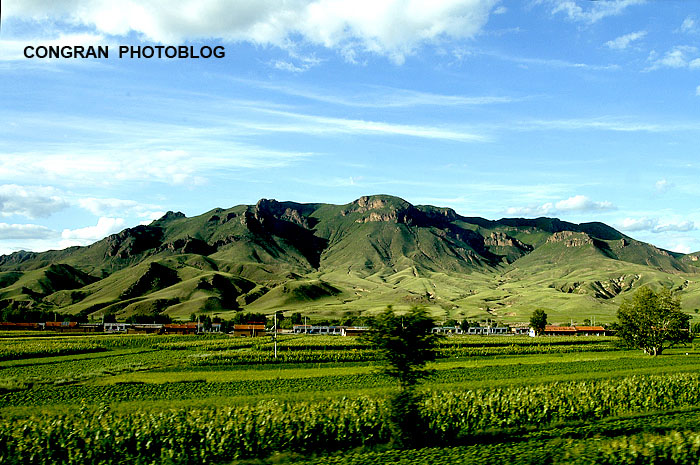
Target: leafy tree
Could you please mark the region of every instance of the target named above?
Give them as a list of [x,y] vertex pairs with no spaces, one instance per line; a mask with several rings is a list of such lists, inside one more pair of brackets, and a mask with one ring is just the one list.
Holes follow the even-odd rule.
[[537,335],[542,334],[547,324],[547,319],[548,317],[546,313],[543,308],[537,308],[533,313],[530,319],[530,325],[534,330]]
[[694,337],[698,337],[696,336],[700,335],[700,322],[699,322],[692,325],[692,336]]
[[425,308],[419,307],[413,307],[407,314],[397,315],[390,305],[384,312],[367,322],[371,330],[362,337],[374,347],[385,364],[383,369],[384,373],[397,380],[401,388],[411,387],[428,374],[424,367],[430,361],[435,360],[437,336],[431,332],[435,322],[427,315]]
[[664,349],[674,344],[690,341],[691,336],[688,327],[690,316],[680,311],[680,299],[674,297],[670,291],[665,289],[657,293],[645,286],[637,290],[631,299],[623,301],[617,313],[618,321],[617,334],[627,345],[641,349],[647,354],[655,356],[661,354]]
[[418,406],[420,398],[414,389],[419,380],[427,376],[431,372],[425,368],[426,363],[435,359],[438,336],[431,332],[435,322],[427,315],[425,308],[413,307],[407,314],[397,315],[390,305],[383,313],[367,321],[370,331],[362,335],[362,338],[374,347],[384,363],[383,372],[398,381],[400,392],[391,398],[390,407],[390,417],[394,439],[400,445],[415,445],[421,442],[422,435],[426,428],[425,422],[420,414]]

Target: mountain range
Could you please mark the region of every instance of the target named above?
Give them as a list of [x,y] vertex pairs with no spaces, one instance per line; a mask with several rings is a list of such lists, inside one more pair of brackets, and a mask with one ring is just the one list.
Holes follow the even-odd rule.
[[241,205],[226,209],[218,208],[191,218],[172,211],[152,223],[123,230],[89,246],[42,252],[17,252],[0,257],[0,308],[22,311],[41,309],[94,317],[165,313],[176,319],[188,319],[192,313],[228,316],[242,310],[261,313],[294,312],[325,318],[371,313],[391,305],[398,309],[423,304],[437,317],[511,322],[526,321],[535,308],[545,308],[552,322],[612,321],[622,299],[644,284],[674,289],[681,297],[684,310],[693,313],[700,307],[700,253],[680,255],[634,239],[600,222],[576,224],[553,218],[491,220],[462,216],[449,208],[413,204],[387,194],[362,197],[346,205],[286,202],[262,199],[255,205]]

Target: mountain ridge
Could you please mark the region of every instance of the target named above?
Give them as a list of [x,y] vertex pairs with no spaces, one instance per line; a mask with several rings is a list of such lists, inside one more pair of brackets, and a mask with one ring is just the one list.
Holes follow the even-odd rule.
[[[601,222],[571,223],[555,218],[505,218],[498,220],[461,216],[451,208],[412,204],[400,198],[384,194],[361,197],[347,204],[301,203],[262,198],[255,204],[213,209],[192,217],[171,211],[149,224],[126,229],[87,246],[42,252],[16,252],[0,259],[0,308],[43,309],[98,317],[104,314],[125,315],[150,311],[185,318],[192,313],[211,312],[224,315],[245,309],[262,311],[301,310],[320,315],[373,312],[391,303],[400,307],[421,304],[446,317],[524,319],[535,306],[551,307],[553,316],[589,312],[603,317],[612,315],[618,300],[643,284],[671,287],[684,286],[687,306],[700,306],[700,287],[695,284],[699,254],[682,255],[636,240]],[[16,283],[46,280],[45,269],[61,265],[74,279],[45,295],[22,291],[32,287]]]

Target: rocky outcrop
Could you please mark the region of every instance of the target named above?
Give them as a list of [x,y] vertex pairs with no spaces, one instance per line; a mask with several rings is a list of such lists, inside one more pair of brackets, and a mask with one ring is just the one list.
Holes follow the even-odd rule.
[[382,222],[399,223],[410,225],[416,223],[417,217],[425,216],[409,203],[401,199],[395,198],[384,198],[377,196],[364,196],[351,203],[349,207],[341,211],[341,215],[345,216],[351,213],[364,215],[354,221],[357,223]]
[[186,218],[185,214],[181,212],[177,212],[169,211],[156,221],[160,222],[171,221],[173,220]]
[[160,227],[150,226],[139,226],[132,228],[125,229],[119,233],[111,235],[106,238],[106,256],[124,259],[140,254],[148,250],[158,248],[161,244],[163,233]]
[[594,281],[591,285],[595,298],[610,299],[615,297],[621,293],[631,290],[634,285],[641,277],[640,275],[637,274],[633,275],[624,275],[617,278],[612,278],[606,281]]
[[546,243],[563,243],[567,247],[579,247],[585,245],[591,245],[595,242],[588,234],[584,233],[569,231],[560,231],[562,232],[557,232],[547,239]]
[[189,253],[203,255],[208,255],[216,251],[216,247],[211,246],[204,241],[200,239],[189,237],[188,237],[175,240],[162,245],[159,249],[159,251],[169,251],[175,253]]
[[271,216],[279,220],[287,221],[307,229],[311,228],[310,223],[307,217],[305,217],[301,210],[292,206],[287,203],[279,202],[273,199],[261,199],[255,206],[253,210],[253,214],[256,219],[261,222],[265,221],[266,216]]
[[511,237],[504,233],[500,232],[493,232],[488,236],[484,238],[484,245],[488,247],[496,246],[499,247],[512,247],[527,251],[531,251],[533,248],[529,244],[525,244],[516,239]]

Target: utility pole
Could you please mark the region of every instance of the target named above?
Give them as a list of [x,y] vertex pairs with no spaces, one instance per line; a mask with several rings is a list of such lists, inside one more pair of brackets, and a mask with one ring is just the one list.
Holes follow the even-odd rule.
[[273,338],[274,344],[274,358],[277,359],[277,315],[275,311],[274,318]]

